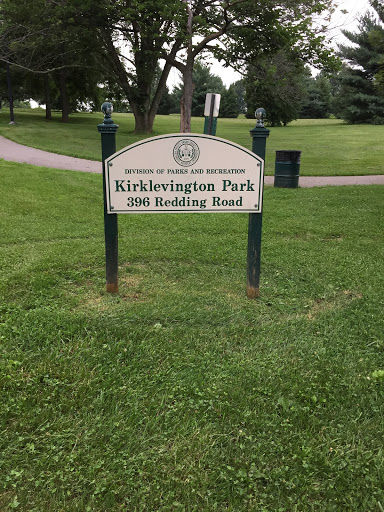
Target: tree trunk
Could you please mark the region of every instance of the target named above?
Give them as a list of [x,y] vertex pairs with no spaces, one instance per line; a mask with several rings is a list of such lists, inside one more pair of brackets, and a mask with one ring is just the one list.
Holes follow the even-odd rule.
[[135,102],[131,100],[129,103],[135,118],[135,133],[151,133],[153,128],[153,123],[155,119],[156,113],[157,112],[149,111],[146,109],[140,108],[140,105]]
[[8,91],[8,95],[10,110],[10,124],[14,124],[13,100],[12,81],[9,62],[6,66],[7,73]]
[[191,133],[191,119],[192,101],[194,89],[193,78],[193,68],[194,62],[192,58],[188,58],[183,74],[183,84],[184,90],[180,102],[181,115],[180,120],[180,133]]
[[153,129],[153,120],[150,119],[148,115],[144,115],[136,116],[135,117],[135,130],[134,128],[135,133],[151,133]]
[[156,116],[147,111],[143,112],[136,103],[131,101],[130,106],[134,115],[135,123],[134,133],[151,133],[153,129],[153,125],[155,117]]
[[183,84],[184,88],[180,106],[181,111],[180,124],[180,133],[191,133],[191,119],[192,99],[194,90],[193,77],[194,58],[192,41],[193,31],[193,12],[187,0],[182,0],[185,4],[188,17],[186,28],[187,35],[189,36],[187,47],[187,57],[185,66],[183,70]]
[[46,120],[50,120],[52,119],[51,106],[50,91],[49,80],[49,76],[45,74],[44,77],[44,92],[46,109],[45,118]]
[[65,73],[62,71],[60,74],[60,88],[62,107],[62,116],[61,121],[65,123],[69,122],[69,106],[67,90]]

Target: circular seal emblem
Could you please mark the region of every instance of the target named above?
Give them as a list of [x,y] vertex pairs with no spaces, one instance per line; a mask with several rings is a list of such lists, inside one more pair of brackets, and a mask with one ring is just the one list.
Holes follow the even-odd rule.
[[173,155],[175,160],[178,164],[186,167],[195,164],[199,158],[200,152],[198,145],[192,140],[188,139],[183,139],[176,144],[173,151]]

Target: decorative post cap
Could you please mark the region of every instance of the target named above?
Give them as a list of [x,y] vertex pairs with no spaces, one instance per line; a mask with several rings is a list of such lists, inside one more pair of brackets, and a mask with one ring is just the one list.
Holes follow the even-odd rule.
[[266,117],[266,112],[264,108],[258,108],[255,112],[255,116],[257,120],[256,127],[260,128],[264,128],[264,120]]
[[101,109],[104,115],[104,119],[102,123],[98,125],[98,129],[100,133],[109,133],[116,132],[118,125],[114,123],[111,117],[113,110],[113,105],[109,102],[104,102],[101,107]]
[[101,107],[101,109],[104,115],[104,119],[103,123],[106,124],[113,124],[113,122],[111,116],[113,111],[113,107],[112,103],[108,102],[104,102]]

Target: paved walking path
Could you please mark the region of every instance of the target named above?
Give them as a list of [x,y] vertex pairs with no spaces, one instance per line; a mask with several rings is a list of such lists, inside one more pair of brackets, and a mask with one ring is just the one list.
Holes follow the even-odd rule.
[[[31,164],[33,165],[51,167],[59,169],[71,170],[85,172],[98,173],[102,173],[102,166],[101,162],[77,158],[51,153],[19,144],[0,136],[0,158],[5,160]],[[311,187],[341,185],[361,185],[384,184],[384,175],[370,175],[366,176],[351,176],[323,177],[300,176],[299,181],[299,185],[306,188]],[[274,180],[274,176],[265,176],[265,185],[273,185]]]
[[70,170],[95,173],[102,173],[102,166],[101,162],[71,157],[48,152],[22,145],[0,136],[0,158],[8,161],[12,161],[40,166],[51,167],[58,169]]

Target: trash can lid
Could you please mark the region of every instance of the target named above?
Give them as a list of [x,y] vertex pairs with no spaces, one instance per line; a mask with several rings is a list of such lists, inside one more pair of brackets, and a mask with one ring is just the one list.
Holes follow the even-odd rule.
[[301,151],[297,150],[277,150],[276,153],[276,161],[294,161],[299,163],[300,161]]

